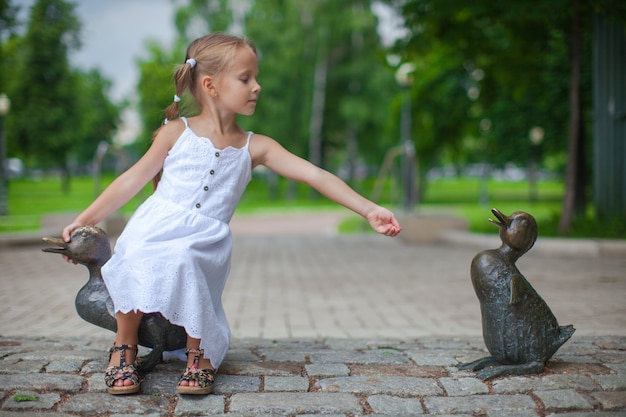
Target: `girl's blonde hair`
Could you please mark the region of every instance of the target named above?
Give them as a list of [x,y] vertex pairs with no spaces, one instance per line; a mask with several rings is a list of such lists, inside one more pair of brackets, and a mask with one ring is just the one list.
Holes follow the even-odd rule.
[[[213,33],[196,39],[188,46],[184,64],[179,65],[176,69],[174,75],[174,81],[176,93],[176,97],[182,97],[183,93],[188,90],[198,104],[197,90],[198,80],[205,75],[218,76],[224,71],[228,69],[229,64],[238,48],[242,46],[249,47],[256,55],[256,47],[250,40],[222,33]],[[180,110],[178,100],[174,100],[165,110],[166,120],[170,120],[178,116]]]
[[[256,54],[256,47],[250,40],[222,33],[213,33],[196,39],[188,46],[184,63],[177,66],[174,73],[175,99],[165,110],[165,123],[177,117],[180,112],[179,102],[184,92],[188,90],[198,104],[200,101],[197,95],[198,80],[205,75],[218,76],[227,69],[231,60],[239,47],[244,46],[249,48]],[[161,172],[153,180],[153,187],[155,190],[161,177]]]

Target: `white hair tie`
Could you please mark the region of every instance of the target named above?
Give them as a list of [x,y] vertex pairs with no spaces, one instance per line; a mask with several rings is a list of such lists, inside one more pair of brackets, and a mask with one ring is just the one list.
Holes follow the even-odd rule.
[[166,118],[165,117],[163,124],[168,124],[169,120]]
[[177,95],[175,93],[173,101],[177,103],[181,101],[181,98]]
[[191,68],[194,68],[196,65],[196,60],[192,58],[190,58],[186,60],[186,63],[190,65]]

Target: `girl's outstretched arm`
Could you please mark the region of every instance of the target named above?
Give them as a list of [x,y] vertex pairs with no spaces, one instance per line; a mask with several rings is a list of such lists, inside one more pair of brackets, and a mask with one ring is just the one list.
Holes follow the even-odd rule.
[[118,177],[69,225],[64,228],[62,234],[63,239],[69,242],[72,231],[76,228],[85,225],[95,225],[104,219],[127,202],[134,196],[161,170],[165,157],[184,128],[183,122],[173,121],[163,127],[158,131],[150,148],[139,161]]
[[308,184],[326,197],[366,218],[374,230],[382,235],[395,236],[401,231],[401,227],[392,212],[368,200],[356,192],[338,177],[289,152],[274,140],[266,136],[260,135],[254,135],[250,146],[250,150],[254,166],[263,165],[280,175],[290,179]]

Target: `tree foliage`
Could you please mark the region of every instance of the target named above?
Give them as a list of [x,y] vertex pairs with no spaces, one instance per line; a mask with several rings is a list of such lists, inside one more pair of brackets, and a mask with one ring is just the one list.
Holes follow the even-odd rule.
[[[410,35],[397,44],[405,59],[419,63],[415,76],[419,80],[413,90],[414,98],[418,104],[416,134],[420,138],[437,137],[439,151],[446,149],[453,162],[478,161],[499,164],[511,161],[525,166],[538,146],[543,152],[543,162],[562,173],[566,172],[566,192],[561,232],[568,230],[573,213],[583,214],[585,210],[591,149],[589,140],[591,105],[591,16],[612,10],[618,19],[624,19],[626,6],[611,0],[500,1],[496,3],[486,0],[467,2],[456,0],[409,0],[400,2],[387,1],[397,6],[405,19]],[[544,132],[543,143],[533,145],[529,139],[529,131],[538,126]]]
[[29,167],[60,169],[63,174],[63,186],[67,191],[72,168],[90,161],[99,142],[103,140],[110,142],[119,120],[120,107],[112,104],[108,97],[110,82],[102,77],[97,70],[86,72],[70,67],[69,54],[80,47],[80,23],[74,12],[74,4],[61,0],[38,0],[31,8],[25,36],[15,35],[2,44],[4,56],[10,65],[7,75],[7,91],[12,103],[7,132],[9,140],[9,154],[24,159]]
[[186,45],[196,37],[214,31],[238,32],[253,40],[259,51],[260,82],[263,88],[255,116],[241,119],[243,127],[274,137],[292,151],[330,169],[360,159],[370,164],[379,164],[387,148],[397,141],[389,130],[390,104],[398,91],[393,78],[393,70],[385,63],[385,54],[376,31],[377,19],[373,14],[368,0],[337,1],[327,0],[309,2],[298,0],[271,0],[250,3],[247,8],[233,8],[240,3],[222,0],[206,1],[191,0],[181,6],[175,15],[179,39],[174,42],[173,53],[155,45],[150,45],[150,56],[141,62],[141,113],[147,130],[154,129],[163,118],[156,116],[156,109],[165,107],[173,96],[171,76],[173,65],[183,62]]

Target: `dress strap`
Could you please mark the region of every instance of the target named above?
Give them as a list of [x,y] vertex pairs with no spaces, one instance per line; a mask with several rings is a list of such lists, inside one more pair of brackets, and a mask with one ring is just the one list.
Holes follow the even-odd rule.
[[249,131],[248,134],[247,140],[246,147],[249,147],[250,142],[251,138],[252,137],[254,133],[251,131]]
[[188,122],[186,117],[180,117],[180,118],[184,123],[186,128],[190,127],[188,126]]

